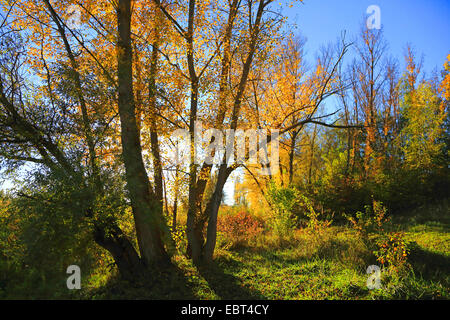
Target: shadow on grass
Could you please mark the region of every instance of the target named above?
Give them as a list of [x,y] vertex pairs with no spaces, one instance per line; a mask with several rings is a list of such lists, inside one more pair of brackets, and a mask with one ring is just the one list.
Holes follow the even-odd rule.
[[409,260],[413,268],[414,272],[420,274],[425,280],[449,281],[450,275],[450,257],[427,250],[417,245],[413,245],[413,247],[411,248]]
[[224,269],[217,262],[213,262],[210,266],[206,267],[198,268],[199,272],[204,278],[208,283],[210,287],[221,299],[228,300],[234,300],[238,299],[243,300],[255,300],[268,299],[259,292],[260,291],[250,289],[245,287],[238,278],[231,274],[224,272]]
[[319,260],[325,260],[336,263],[350,264],[355,267],[366,270],[367,265],[376,264],[376,259],[368,248],[362,243],[356,245],[352,242],[339,239],[327,239],[329,240],[316,244],[301,244],[297,247],[291,246],[292,251],[289,255],[283,254],[283,250],[275,251],[269,251],[265,248],[250,248],[238,251],[240,252],[249,253],[258,253],[264,260],[269,261],[272,265],[276,265],[281,268],[293,265],[296,265],[313,262]]
[[110,279],[107,284],[95,290],[89,294],[89,299],[112,299],[141,300],[175,300],[198,299],[194,294],[183,273],[177,266],[170,265],[163,271],[159,271],[149,270],[146,276],[132,283],[128,281],[122,280],[117,276]]

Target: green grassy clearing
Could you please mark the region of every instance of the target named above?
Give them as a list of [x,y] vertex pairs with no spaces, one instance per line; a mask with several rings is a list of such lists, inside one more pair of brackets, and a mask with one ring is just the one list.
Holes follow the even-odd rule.
[[[214,267],[200,272],[182,254],[173,258],[179,270],[161,276],[160,284],[153,281],[150,285],[153,289],[144,286],[140,288],[129,287],[121,283],[113,281],[106,286],[88,293],[91,298],[115,298],[144,299],[148,298],[167,299],[298,299],[450,299],[450,237],[448,225],[440,223],[428,223],[412,226],[404,226],[407,238],[414,241],[408,261],[411,266],[402,276],[382,271],[382,289],[369,290],[366,285],[367,278],[366,267],[372,264],[377,264],[371,252],[352,230],[345,227],[330,227],[321,235],[315,235],[299,230],[289,239],[283,241],[267,236],[251,246],[243,246],[232,249],[218,249]],[[169,285],[163,285],[167,279]]]

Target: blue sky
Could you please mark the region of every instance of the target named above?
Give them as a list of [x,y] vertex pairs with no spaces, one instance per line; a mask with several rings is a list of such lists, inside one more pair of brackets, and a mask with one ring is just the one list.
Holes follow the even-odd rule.
[[302,5],[298,0],[292,8],[283,10],[290,23],[296,23],[299,31],[307,38],[306,50],[308,59],[311,63],[314,55],[321,46],[331,42],[335,42],[343,30],[347,31],[347,36],[356,36],[364,19],[368,6],[373,5],[379,6],[381,11],[381,20],[385,38],[389,45],[389,53],[398,59],[403,69],[403,55],[406,44],[411,42],[419,57],[423,54],[424,60],[424,70],[429,74],[435,67],[440,72],[447,56],[450,52],[450,0],[304,0]]

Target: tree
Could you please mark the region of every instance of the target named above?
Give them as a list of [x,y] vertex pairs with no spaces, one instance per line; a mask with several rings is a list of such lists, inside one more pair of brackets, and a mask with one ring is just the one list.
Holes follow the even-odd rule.
[[[69,28],[50,2],[46,0],[44,10],[36,3],[12,3],[6,12],[13,12],[25,20],[16,20],[4,25],[5,34],[10,34],[11,40],[6,43],[8,50],[2,64],[0,87],[0,99],[2,111],[2,137],[6,138],[2,146],[2,156],[13,161],[28,161],[44,165],[56,172],[62,172],[76,184],[84,187],[90,195],[86,200],[91,202],[84,212],[86,217],[94,222],[93,237],[98,244],[110,252],[123,276],[133,278],[142,271],[144,266],[168,260],[161,238],[161,205],[153,196],[143,162],[135,114],[132,80],[132,61],[130,35],[131,12],[129,3],[121,2],[117,9],[118,29],[117,57],[118,87],[108,69],[98,59],[95,54],[103,54],[102,50],[92,52],[82,39],[83,35]],[[95,100],[88,89],[90,78],[85,72],[86,64],[95,66],[101,73],[95,75],[99,87],[104,86],[102,98],[109,99],[108,90],[118,89],[119,97],[117,101],[122,127],[122,146],[132,207],[134,214],[140,253],[140,258],[130,240],[124,234],[116,220],[104,217],[102,212],[96,212],[95,200],[107,191],[101,177],[107,163],[99,163],[96,147],[108,145],[106,133],[111,133],[110,128],[115,116],[110,119],[110,110],[97,107]],[[26,84],[21,70],[29,63],[41,66],[45,73],[37,73],[46,79],[45,85]],[[17,23],[27,22],[29,27],[37,30],[27,48],[21,44]],[[54,79],[61,68],[65,73],[62,83],[67,83],[67,87],[58,88]],[[57,48],[55,56],[61,56],[62,63],[49,62],[50,48]],[[88,165],[83,167],[84,146],[79,137],[87,143]],[[44,98],[27,94],[35,86]],[[76,44],[84,55],[75,55],[73,48]],[[58,37],[48,38],[55,29]],[[29,49],[27,57],[19,48]],[[73,150],[67,142],[72,140],[75,145]],[[92,128],[96,130],[97,135],[94,140]],[[110,16],[111,11],[105,10],[105,15]],[[105,105],[115,105],[113,100]],[[22,145],[18,150],[13,146]],[[67,105],[73,101],[75,106]],[[41,120],[36,123],[37,115]],[[97,44],[94,39],[90,44]],[[68,60],[68,67],[63,63]],[[101,25],[101,21],[93,19]],[[11,64],[10,61],[21,62]]]
[[380,108],[382,92],[384,81],[383,55],[386,50],[386,44],[382,36],[382,30],[374,29],[369,29],[365,26],[361,29],[360,43],[356,46],[360,61],[356,62],[353,69],[356,73],[356,92],[359,105],[363,114],[365,131],[364,162],[364,166],[366,177],[370,176],[375,167],[375,159],[380,156],[376,146],[376,141],[378,140],[377,123],[377,116]]
[[141,256],[145,264],[158,263],[168,263],[168,257],[162,239],[163,218],[161,209],[162,203],[158,201],[153,189],[149,182],[148,176],[143,161],[139,130],[137,126],[135,105],[133,92],[133,79],[132,70],[133,58],[131,42],[131,0],[119,0],[117,9],[118,29],[117,60],[118,64],[118,106],[121,124],[122,154],[126,172],[126,178],[134,215],[136,230]]
[[408,47],[405,59],[407,63],[407,69],[401,81],[402,94],[401,105],[401,110],[403,121],[401,132],[402,149],[405,161],[407,167],[414,170],[429,171],[435,167],[438,156],[442,154],[442,149],[443,145],[439,138],[443,132],[442,124],[446,116],[438,97],[433,91],[430,83],[423,81],[417,84],[417,79],[420,72],[420,67],[416,62],[412,48]]

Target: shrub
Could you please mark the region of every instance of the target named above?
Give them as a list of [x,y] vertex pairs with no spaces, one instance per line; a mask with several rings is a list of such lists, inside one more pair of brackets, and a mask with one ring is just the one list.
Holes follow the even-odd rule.
[[365,206],[365,212],[358,211],[355,216],[357,217],[347,216],[346,217],[350,222],[355,230],[365,239],[367,239],[370,233],[383,233],[386,225],[391,219],[387,216],[387,209],[383,206],[382,202],[373,200],[372,206],[368,205]]
[[[359,212],[356,213],[356,218],[351,217],[347,217],[354,228],[370,248],[374,248],[373,253],[379,263],[381,263],[382,267],[397,272],[404,269],[407,261],[407,257],[409,253],[408,245],[403,232],[386,232],[386,226],[390,219],[387,215],[387,210],[382,203],[383,202],[373,200],[372,206],[365,206],[365,213]],[[369,234],[373,234],[375,235],[370,242],[369,240]]]
[[186,226],[184,225],[177,224],[174,229],[172,225],[169,225],[169,228],[174,245],[177,251],[181,252],[187,245],[186,230]]
[[308,219],[307,224],[307,226],[308,230],[313,232],[317,234],[322,234],[325,228],[329,227],[332,221],[324,220],[319,220],[319,215],[320,215],[314,208],[311,201],[310,202],[309,198],[303,195],[300,195],[301,203],[303,204],[301,205],[305,207],[305,213]]
[[272,181],[269,186],[267,193],[268,200],[272,208],[274,215],[270,221],[270,225],[275,234],[279,236],[285,236],[297,225],[297,218],[294,212],[294,207],[298,204],[300,197],[300,193],[295,187],[279,187]]
[[392,232],[380,236],[376,239],[376,243],[378,248],[374,253],[377,258],[377,261],[381,263],[383,267],[387,267],[389,269],[393,271],[398,272],[406,265],[407,259],[409,253],[408,244],[405,238],[404,233],[400,232]]
[[[232,246],[248,243],[248,241],[252,240],[258,236],[263,230],[263,226],[261,221],[246,211],[241,211],[235,214],[231,214],[220,216],[218,218],[218,233],[219,239],[225,242],[225,245]],[[224,239],[221,239],[223,235]]]

